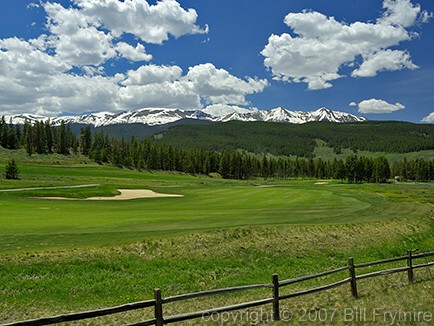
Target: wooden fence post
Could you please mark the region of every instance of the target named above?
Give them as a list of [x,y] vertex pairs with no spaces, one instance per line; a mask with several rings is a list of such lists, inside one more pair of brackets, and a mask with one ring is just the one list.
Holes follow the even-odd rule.
[[408,279],[409,283],[413,283],[414,281],[414,273],[413,269],[412,254],[412,250],[408,250],[407,252],[408,258],[407,257],[407,262],[408,272],[407,270],[408,275]]
[[354,260],[352,257],[348,259],[349,272],[351,288],[352,295],[354,298],[358,298],[357,284],[356,279],[356,274],[355,269]]
[[162,326],[164,325],[163,312],[162,301],[161,290],[157,288],[157,289],[154,290],[155,308],[155,312],[156,326]]
[[280,319],[279,299],[279,285],[278,274],[273,274],[272,278],[273,288],[273,317],[274,321],[279,321]]

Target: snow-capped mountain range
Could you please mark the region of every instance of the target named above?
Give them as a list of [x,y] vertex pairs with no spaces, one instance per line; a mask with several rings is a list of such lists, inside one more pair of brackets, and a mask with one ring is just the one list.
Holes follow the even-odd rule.
[[75,116],[47,117],[30,114],[25,114],[5,116],[6,123],[12,122],[14,124],[24,124],[27,120],[30,124],[39,121],[45,122],[48,120],[58,126],[63,120],[66,124],[70,123],[91,125],[97,127],[120,124],[130,124],[137,123],[151,126],[162,125],[185,119],[191,119],[215,122],[226,122],[235,120],[242,121],[258,121],[279,122],[299,124],[315,121],[327,121],[339,123],[352,122],[362,122],[367,119],[346,113],[323,108],[310,112],[296,111],[291,111],[280,107],[270,110],[266,110],[235,108],[222,110],[221,108],[213,107],[209,107],[203,110],[189,110],[158,108],[149,108],[132,111],[117,113],[103,112],[87,114]]

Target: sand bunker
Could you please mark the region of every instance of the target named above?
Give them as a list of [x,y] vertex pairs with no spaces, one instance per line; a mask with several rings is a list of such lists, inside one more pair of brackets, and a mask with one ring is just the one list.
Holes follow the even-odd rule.
[[121,200],[140,199],[145,198],[152,198],[175,197],[183,197],[183,195],[157,193],[151,190],[147,190],[141,189],[142,190],[130,189],[117,189],[121,194],[115,196],[109,197],[91,197],[83,199],[74,198],[60,197],[35,197],[43,199],[64,200],[90,200],[94,201]]

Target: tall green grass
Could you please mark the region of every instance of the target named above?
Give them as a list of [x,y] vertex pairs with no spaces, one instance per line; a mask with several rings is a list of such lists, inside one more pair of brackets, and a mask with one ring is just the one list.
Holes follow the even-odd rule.
[[[278,273],[281,279],[291,278],[343,266],[349,256],[353,256],[357,262],[370,261],[404,254],[408,248],[419,248],[425,250],[432,248],[433,221],[432,216],[413,220],[398,219],[366,224],[294,226],[246,227],[146,240],[127,245],[101,248],[68,250],[62,251],[3,255],[0,262],[0,279],[2,298],[0,318],[6,320],[30,318],[115,305],[152,298],[153,288],[160,287],[165,296],[223,287],[270,282],[271,274]],[[333,307],[338,304],[351,307],[360,305],[359,301],[351,301],[349,287],[341,290],[286,303],[293,308],[311,307],[313,301],[323,307]],[[269,297],[269,292],[257,292],[240,296],[224,296],[191,303],[186,302],[168,309],[167,313],[172,313],[222,305],[232,302]],[[396,280],[392,278],[388,281],[362,282],[359,286],[363,302],[369,304],[370,300],[379,301],[377,297],[388,298],[390,289],[406,286],[400,277]],[[429,306],[429,288],[417,294],[424,307]],[[418,271],[416,275],[419,281],[430,276]],[[139,315],[131,315],[131,321],[143,318],[143,311]],[[395,293],[395,300],[408,295]],[[316,283],[309,283],[305,286],[315,287]],[[293,291],[301,288],[296,286],[288,290]],[[111,325],[116,323],[109,318]],[[340,275],[341,280],[347,275]]]

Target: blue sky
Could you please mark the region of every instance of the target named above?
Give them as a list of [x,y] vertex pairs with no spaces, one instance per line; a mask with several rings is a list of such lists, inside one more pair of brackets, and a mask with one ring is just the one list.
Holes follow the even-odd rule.
[[430,0],[275,0],[271,1],[249,0],[172,0],[156,1],[134,0],[95,0],[53,1],[1,0],[0,5],[0,114],[31,113],[50,116],[90,112],[131,110],[149,107],[196,109],[212,108],[229,110],[243,108],[271,109],[279,106],[292,110],[311,111],[323,106],[376,120],[399,120],[434,123],[434,2]]

